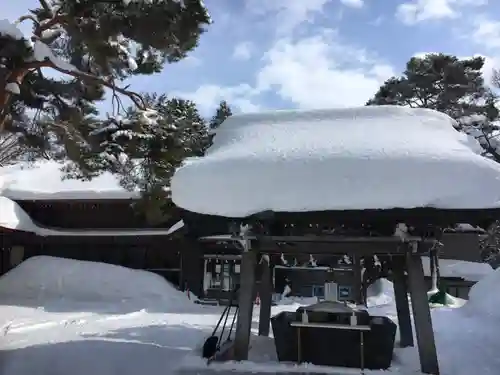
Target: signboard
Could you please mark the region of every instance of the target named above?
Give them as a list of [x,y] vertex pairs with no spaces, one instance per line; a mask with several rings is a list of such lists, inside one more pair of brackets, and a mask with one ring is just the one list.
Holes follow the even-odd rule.
[[338,285],[338,300],[340,301],[347,300],[351,299],[351,288],[350,286]]

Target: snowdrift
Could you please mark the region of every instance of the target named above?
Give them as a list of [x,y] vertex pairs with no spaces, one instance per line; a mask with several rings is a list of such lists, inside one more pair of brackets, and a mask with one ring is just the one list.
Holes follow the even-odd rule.
[[192,311],[193,304],[186,295],[177,290],[160,276],[146,271],[130,269],[124,267],[101,263],[45,256],[37,256],[28,259],[4,275],[0,279],[0,298],[13,299],[18,298],[24,300],[30,299],[42,302],[54,299],[63,299],[78,302],[93,302],[118,303],[138,301],[146,304],[150,301],[156,304],[164,303],[177,309],[190,306]]
[[190,159],[176,171],[171,182],[172,198],[176,205],[194,212],[231,217],[242,217],[268,210],[279,212],[299,212],[325,210],[376,209],[433,207],[446,209],[495,208],[500,206],[500,165],[480,155],[480,147],[476,140],[455,130],[453,120],[446,115],[432,110],[406,108],[394,106],[371,106],[359,108],[303,111],[276,111],[271,113],[236,115],[225,121],[216,132],[213,145],[204,157]]
[[500,296],[498,292],[500,284],[500,269],[496,269],[487,276],[483,278],[470,289],[469,296],[469,300],[467,304],[467,308],[473,310],[476,314],[487,315],[494,318],[500,318],[500,312],[499,308],[500,304]]
[[367,288],[367,307],[378,307],[388,305],[395,304],[395,298],[394,294],[393,283],[386,279],[378,279],[372,284]]

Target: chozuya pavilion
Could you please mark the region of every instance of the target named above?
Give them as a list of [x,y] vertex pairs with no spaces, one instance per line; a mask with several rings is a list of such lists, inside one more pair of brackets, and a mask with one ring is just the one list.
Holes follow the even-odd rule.
[[[500,164],[481,156],[478,143],[467,135],[456,130],[454,120],[444,114],[424,109],[413,109],[394,106],[370,106],[359,108],[300,111],[280,111],[232,116],[221,125],[206,156],[188,160],[175,174],[171,182],[173,202],[184,210],[184,221],[193,238],[203,236],[204,224],[214,220],[224,220],[233,239],[240,243],[242,258],[239,305],[233,351],[235,360],[247,360],[253,307],[252,294],[257,256],[276,253],[348,253],[354,256],[373,254],[392,254],[401,346],[414,346],[407,292],[411,297],[415,330],[422,372],[432,374],[439,373],[437,354],[422,267],[421,255],[433,250],[444,228],[463,222],[486,227],[500,216]],[[269,325],[271,298],[269,292],[267,297],[261,296],[261,325]]]

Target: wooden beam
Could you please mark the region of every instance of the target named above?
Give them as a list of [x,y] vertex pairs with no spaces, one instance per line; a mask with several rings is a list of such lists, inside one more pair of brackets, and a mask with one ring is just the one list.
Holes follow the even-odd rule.
[[[396,242],[392,241],[390,242],[376,241],[371,243],[367,242],[306,242],[284,242],[277,240],[269,240],[258,240],[252,241],[254,248],[257,248],[264,253],[271,254],[310,254],[314,255],[331,254],[348,254],[360,256],[397,254],[402,255],[406,253],[408,244],[400,241]],[[231,248],[227,243],[222,243],[215,241],[210,241],[204,238],[203,245],[206,253],[231,253],[235,246]],[[422,243],[418,250],[422,254],[427,253],[433,245],[427,241]]]
[[413,253],[409,252],[407,256],[408,275],[416,335],[419,354],[421,367],[421,371],[426,374],[439,375],[439,367],[429,305],[428,301],[427,290],[425,282],[421,256],[417,253]]
[[402,348],[414,346],[413,334],[408,297],[408,285],[407,278],[405,274],[406,268],[406,259],[402,256],[397,256],[393,258],[393,266],[392,270],[393,276],[393,283],[395,298],[400,336],[400,345]]
[[259,329],[259,336],[269,336],[270,330],[271,309],[272,305],[272,292],[273,294],[272,276],[270,264],[268,256],[263,256],[261,260],[261,279],[259,291],[260,302]]
[[242,254],[240,273],[239,306],[234,343],[234,354],[235,360],[240,361],[247,360],[249,348],[251,331],[253,308],[253,300],[255,279],[256,259],[256,252],[250,249]]

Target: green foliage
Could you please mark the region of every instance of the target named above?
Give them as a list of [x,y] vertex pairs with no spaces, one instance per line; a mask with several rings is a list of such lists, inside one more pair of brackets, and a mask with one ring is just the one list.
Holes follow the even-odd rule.
[[[493,93],[486,87],[481,71],[484,65],[484,58],[478,57],[467,59],[459,59],[454,56],[442,54],[429,54],[422,58],[414,57],[409,60],[401,77],[393,77],[385,82],[372,99],[368,101],[367,105],[399,105],[413,107],[434,109],[446,113],[455,119],[474,113],[484,113],[492,107],[484,104],[485,99],[490,105],[494,98]],[[498,111],[489,114],[490,119],[498,117]]]
[[[0,124],[0,130],[24,134],[24,142],[35,147],[46,148],[55,141],[59,146],[67,149],[67,155],[71,157],[82,146],[73,144],[86,138],[85,123],[99,123],[95,103],[104,99],[105,88],[111,89],[114,93],[129,97],[139,109],[145,110],[146,106],[140,96],[118,85],[120,81],[131,76],[160,72],[166,63],[172,63],[182,59],[197,46],[200,36],[211,21],[202,1],[198,0],[105,1],[101,0],[40,0],[40,7],[30,11],[18,21],[33,23],[33,37],[23,37],[13,22],[0,25]],[[16,83],[19,88],[18,94],[5,91],[5,85],[11,82]],[[118,112],[124,106],[116,100],[114,112]],[[50,70],[62,73],[62,77],[52,74]]]
[[232,115],[232,113],[231,109],[226,101],[221,101],[218,108],[217,109],[215,114],[211,119],[210,123],[209,124],[210,129],[213,130],[219,127],[222,122]]
[[[171,176],[187,157],[202,156],[210,143],[209,127],[210,123],[201,116],[194,102],[178,98],[169,98],[165,95],[146,94],[142,97],[150,110],[146,112],[130,106],[123,117],[110,118],[105,124],[87,116],[80,146],[75,152],[74,163],[67,168],[67,173],[74,178],[86,179],[91,178],[105,171],[109,171],[120,176],[122,184],[126,189],[139,189],[142,193],[143,199],[138,205],[147,215],[152,222],[165,221],[165,213],[171,210],[172,206],[169,189]],[[225,113],[232,113],[226,102],[218,108],[225,108]]]

